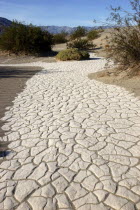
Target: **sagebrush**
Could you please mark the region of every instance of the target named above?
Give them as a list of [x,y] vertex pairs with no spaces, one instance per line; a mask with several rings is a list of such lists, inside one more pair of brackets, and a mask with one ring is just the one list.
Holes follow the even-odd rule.
[[61,51],[57,54],[56,59],[57,57],[57,60],[65,61],[70,60],[82,60],[89,59],[89,53],[85,51],[80,51],[77,49],[68,49]]

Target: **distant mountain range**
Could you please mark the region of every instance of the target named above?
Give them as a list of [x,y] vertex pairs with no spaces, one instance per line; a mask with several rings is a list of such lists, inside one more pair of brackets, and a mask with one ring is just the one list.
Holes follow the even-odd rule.
[[[53,34],[57,34],[63,32],[65,32],[69,34],[76,30],[77,27],[73,27],[63,26],[41,26],[41,29],[44,31],[48,31]],[[95,29],[95,27],[90,27],[82,26],[88,31]]]
[[[73,32],[77,27],[60,26],[40,26],[40,28],[44,31],[48,31],[53,34],[57,34],[63,32],[65,32],[69,34]],[[2,31],[4,27],[7,27],[11,25],[12,21],[9,20],[5,18],[1,17],[0,18],[0,32]],[[90,30],[101,28],[99,27],[90,27],[83,26],[87,31],[91,31]],[[101,27],[104,29],[106,28],[110,28],[106,26]]]

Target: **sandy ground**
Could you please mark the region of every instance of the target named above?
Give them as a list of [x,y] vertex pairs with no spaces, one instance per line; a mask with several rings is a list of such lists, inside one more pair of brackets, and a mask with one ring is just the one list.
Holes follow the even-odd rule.
[[104,47],[110,43],[110,39],[112,32],[113,29],[106,29],[102,32],[101,32],[100,36],[98,37],[100,38],[98,38],[93,41],[97,46],[98,47]]
[[99,38],[98,38],[94,40],[93,41],[93,42],[96,46],[95,52],[97,56],[102,57],[107,57],[106,48],[110,43],[111,34],[113,29],[105,29],[102,33],[101,31]]

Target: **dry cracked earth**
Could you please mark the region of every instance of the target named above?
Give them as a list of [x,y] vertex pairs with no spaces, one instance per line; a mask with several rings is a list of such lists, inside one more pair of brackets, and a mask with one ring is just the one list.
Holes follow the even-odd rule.
[[97,81],[87,79],[88,73],[100,71],[104,68],[107,62],[105,59],[94,59],[89,61],[48,63],[39,62],[30,64],[32,66],[40,66],[44,69],[27,81],[25,89],[15,98],[13,106],[9,108],[2,120],[6,121],[5,125],[1,128],[5,131],[5,135],[1,140],[10,142],[6,157],[1,158],[0,171],[0,210],[9,210],[13,209],[22,210],[121,210],[140,210],[140,100],[122,88],[116,86],[103,84]]

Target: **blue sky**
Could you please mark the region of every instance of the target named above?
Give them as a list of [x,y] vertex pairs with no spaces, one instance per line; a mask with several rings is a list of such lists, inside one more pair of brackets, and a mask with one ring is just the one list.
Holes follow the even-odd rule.
[[126,9],[128,9],[129,5],[129,0],[0,0],[0,17],[4,17],[9,19],[11,20],[16,19],[20,21],[24,21],[27,23],[31,23],[37,25],[52,25],[65,26],[63,25],[70,26],[76,26],[80,25],[85,26],[94,26],[93,19],[101,20],[99,21],[104,21],[107,16],[108,18],[109,11],[108,9],[110,5],[116,6],[120,5]]

